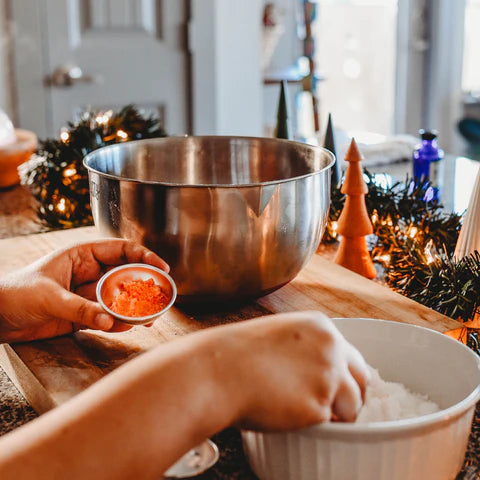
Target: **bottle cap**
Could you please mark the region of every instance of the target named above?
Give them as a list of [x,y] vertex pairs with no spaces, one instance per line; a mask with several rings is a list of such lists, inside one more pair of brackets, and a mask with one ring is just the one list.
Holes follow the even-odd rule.
[[426,140],[430,141],[436,139],[438,135],[438,132],[435,130],[426,130],[423,129],[419,130],[419,133],[422,139],[422,140]]

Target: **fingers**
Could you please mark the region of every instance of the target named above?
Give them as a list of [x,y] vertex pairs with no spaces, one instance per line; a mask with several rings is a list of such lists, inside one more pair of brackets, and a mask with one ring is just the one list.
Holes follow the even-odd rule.
[[96,301],[96,287],[98,282],[92,282],[90,283],[84,284],[79,286],[75,288],[74,292],[78,295],[83,297],[88,300]]
[[[62,282],[65,286],[76,287],[88,282],[94,282],[100,279],[103,274],[111,268],[126,263],[146,263],[155,266],[168,272],[169,268],[168,264],[157,255],[145,247],[133,242],[122,239],[105,239],[94,242],[80,244],[69,248],[62,253],[63,257],[68,259],[68,265],[63,265],[61,270],[52,275],[56,278],[61,277],[64,271],[71,269],[71,282]],[[52,262],[58,267],[61,262]]]
[[352,345],[347,342],[346,359],[347,370],[341,377],[340,383],[332,406],[332,418],[336,421],[354,422],[364,402],[367,385],[370,379],[370,371],[368,366],[360,352]]
[[362,395],[359,385],[349,373],[347,373],[342,380],[337,391],[335,399],[332,406],[332,416],[340,421],[350,422],[354,422],[363,404]]
[[162,269],[168,272],[170,267],[166,262],[153,252],[145,247],[133,242],[121,239],[106,239],[95,242],[89,245],[96,260],[100,263],[107,265],[116,265],[124,263],[146,263]]
[[109,330],[109,332],[122,332],[127,331],[133,328],[133,326],[119,321],[117,320],[115,320],[113,325]]
[[114,318],[110,315],[106,313],[98,303],[88,300],[76,294],[60,288],[58,294],[52,292],[52,302],[49,314],[54,317],[68,321],[74,324],[82,325],[88,328],[109,331],[114,325]]
[[360,389],[361,393],[362,403],[365,399],[366,389],[371,377],[370,369],[365,361],[363,357],[357,349],[352,346],[350,350],[350,357],[348,365],[349,371],[353,378],[357,383]]

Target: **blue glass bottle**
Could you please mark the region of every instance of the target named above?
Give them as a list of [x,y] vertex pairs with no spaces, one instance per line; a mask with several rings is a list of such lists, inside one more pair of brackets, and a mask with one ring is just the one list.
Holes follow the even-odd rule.
[[444,154],[443,150],[438,147],[437,138],[437,132],[430,130],[420,130],[419,132],[422,142],[413,152],[413,176],[416,183],[417,184],[428,180],[436,192],[435,197],[438,199],[439,194],[438,189],[438,178],[433,178],[437,175],[434,174],[437,168],[431,168],[436,166],[435,162],[439,161],[443,158]]

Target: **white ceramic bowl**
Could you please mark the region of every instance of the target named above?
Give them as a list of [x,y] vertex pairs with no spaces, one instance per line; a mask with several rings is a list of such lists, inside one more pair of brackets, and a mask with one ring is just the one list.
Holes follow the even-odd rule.
[[400,323],[370,319],[334,319],[335,324],[348,340],[360,350],[368,363],[379,370],[381,376],[386,380],[403,383],[414,392],[425,394],[441,407],[441,411],[420,417],[395,421],[363,424],[327,423],[294,432],[265,434],[247,431],[242,432],[245,453],[253,469],[261,480],[453,480],[462,467],[476,402],[480,399],[480,357],[457,341],[433,330]]

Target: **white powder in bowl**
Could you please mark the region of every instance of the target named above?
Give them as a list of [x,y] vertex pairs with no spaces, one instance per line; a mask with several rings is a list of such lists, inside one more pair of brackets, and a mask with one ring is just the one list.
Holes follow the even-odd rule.
[[428,398],[427,396],[412,392],[401,383],[388,382],[382,379],[377,370],[371,368],[371,379],[367,387],[366,393],[365,402],[357,418],[356,423],[384,422],[416,417],[436,412],[440,410],[439,406]]

